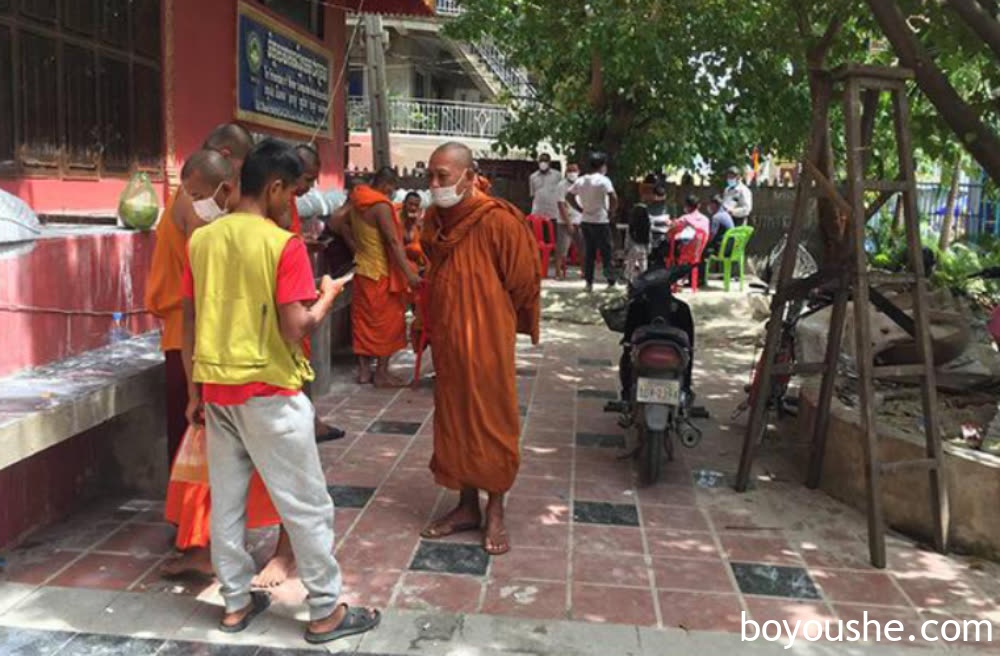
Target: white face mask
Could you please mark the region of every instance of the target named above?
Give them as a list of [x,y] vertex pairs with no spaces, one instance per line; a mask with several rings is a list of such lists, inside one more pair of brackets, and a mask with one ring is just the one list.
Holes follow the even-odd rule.
[[[458,183],[449,187],[430,188],[433,204],[440,208],[447,209],[453,207],[461,202],[464,197],[464,193],[460,194],[458,191]],[[460,180],[466,178],[467,170],[460,175]]]
[[572,173],[568,173],[566,177],[569,182],[574,182],[578,180],[579,176],[579,174],[575,172],[570,172]]
[[192,207],[197,216],[205,223],[209,223],[218,218],[227,212],[219,206],[214,197],[222,186],[221,182],[211,197],[192,201]]
[[544,161],[539,163],[539,170],[542,172],[547,172],[550,168],[550,163],[548,162],[544,162]]

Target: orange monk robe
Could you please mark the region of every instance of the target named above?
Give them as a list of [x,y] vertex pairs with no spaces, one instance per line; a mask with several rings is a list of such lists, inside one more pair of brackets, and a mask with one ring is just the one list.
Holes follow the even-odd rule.
[[145,296],[146,309],[162,321],[161,350],[166,351],[182,349],[183,322],[182,301],[182,280],[185,264],[187,239],[182,229],[174,222],[173,211],[179,189],[171,195],[156,228],[156,237],[150,272],[147,281]]
[[450,210],[431,209],[425,219],[423,245],[430,263],[429,323],[433,341],[435,372],[434,456],[430,465],[438,484],[455,490],[467,486],[502,494],[512,487],[520,464],[519,442],[520,422],[515,360],[516,334],[527,334],[538,344],[541,270],[537,246],[519,210],[504,201],[477,193]]
[[[187,482],[171,481],[168,485],[164,514],[166,521],[177,526],[175,545],[178,550],[183,551],[194,548],[204,548],[209,544],[211,531],[211,504],[210,487],[207,483],[203,484]],[[279,525],[282,521],[259,474],[254,470],[248,490],[247,505],[247,527],[252,529]]]
[[[381,358],[388,357],[404,348],[407,342],[405,313],[410,296],[407,278],[391,255],[389,246],[382,237],[377,225],[370,225],[357,216],[351,221],[354,240],[358,250],[355,254],[356,267],[353,287],[351,308],[354,353],[360,356]],[[395,207],[388,197],[367,185],[359,185],[352,190],[350,200],[354,212],[359,215],[379,204],[387,204],[391,210],[398,240],[403,244],[403,228]]]

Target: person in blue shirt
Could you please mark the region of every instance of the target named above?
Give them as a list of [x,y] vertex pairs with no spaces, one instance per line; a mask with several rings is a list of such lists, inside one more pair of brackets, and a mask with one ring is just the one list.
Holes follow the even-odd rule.
[[[710,240],[701,267],[700,275],[702,280],[706,280],[707,267],[705,263],[709,257],[718,254],[727,231],[735,226],[734,219],[726,209],[722,196],[716,195],[710,201],[708,207],[710,215]],[[737,279],[740,273],[736,271],[733,275]]]

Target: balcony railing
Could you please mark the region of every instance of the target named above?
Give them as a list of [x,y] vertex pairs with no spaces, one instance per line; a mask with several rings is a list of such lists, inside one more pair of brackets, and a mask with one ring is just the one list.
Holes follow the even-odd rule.
[[[420,134],[490,139],[496,138],[511,116],[507,108],[497,105],[451,101],[402,98],[390,98],[389,103],[389,129],[391,133]],[[367,98],[349,97],[348,102],[348,120],[351,131],[362,131],[370,129],[370,106]]]

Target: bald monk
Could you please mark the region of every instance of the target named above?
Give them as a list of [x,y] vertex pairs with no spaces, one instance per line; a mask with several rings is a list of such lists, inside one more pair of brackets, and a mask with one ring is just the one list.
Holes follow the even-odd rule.
[[[295,197],[301,197],[307,194],[316,184],[321,170],[321,161],[317,150],[309,144],[300,144],[294,149],[303,166],[303,173],[298,182],[295,193]],[[321,443],[341,439],[346,436],[346,432],[338,428],[326,424],[317,413],[314,419],[315,434],[317,443]],[[291,232],[301,237],[303,235],[301,219],[294,198],[290,204],[291,218]],[[311,338],[305,337],[302,345],[304,354],[307,359],[311,356]],[[305,388],[307,396],[312,400],[308,383]]]
[[505,554],[510,547],[503,516],[504,496],[513,485],[519,466],[520,423],[515,364],[516,334],[529,334],[535,344],[539,338],[539,307],[541,272],[537,247],[521,213],[507,202],[475,192],[476,177],[469,148],[453,141],[438,148],[429,161],[428,178],[435,207],[427,212],[423,237],[424,250],[430,262],[430,322],[436,371],[433,455],[431,469],[438,484],[461,492],[457,508],[429,525],[421,536],[431,539],[484,528],[479,498],[480,489],[488,493],[482,547],[492,556]]
[[[165,357],[166,383],[166,413],[169,463],[173,462],[187,426],[184,414],[187,404],[187,386],[181,357],[183,320],[181,285],[186,255],[187,240],[193,231],[220,215],[219,203],[226,201],[220,186],[210,198],[201,198],[196,212],[191,196],[182,192],[183,185],[171,196],[156,229],[156,241],[145,296],[146,308],[162,322],[161,347]],[[216,127],[205,142],[204,147],[218,152],[231,162],[237,172],[253,144],[253,138],[246,129],[234,122]]]
[[405,381],[398,380],[389,372],[390,357],[407,346],[405,315],[411,289],[415,289],[421,282],[415,266],[410,264],[404,249],[402,223],[390,198],[397,185],[397,177],[392,169],[384,168],[375,174],[372,185],[358,185],[351,191],[349,223],[355,250],[355,273],[352,303],[353,348],[358,360],[358,383],[363,384],[373,383],[378,387],[397,387],[405,385]]

